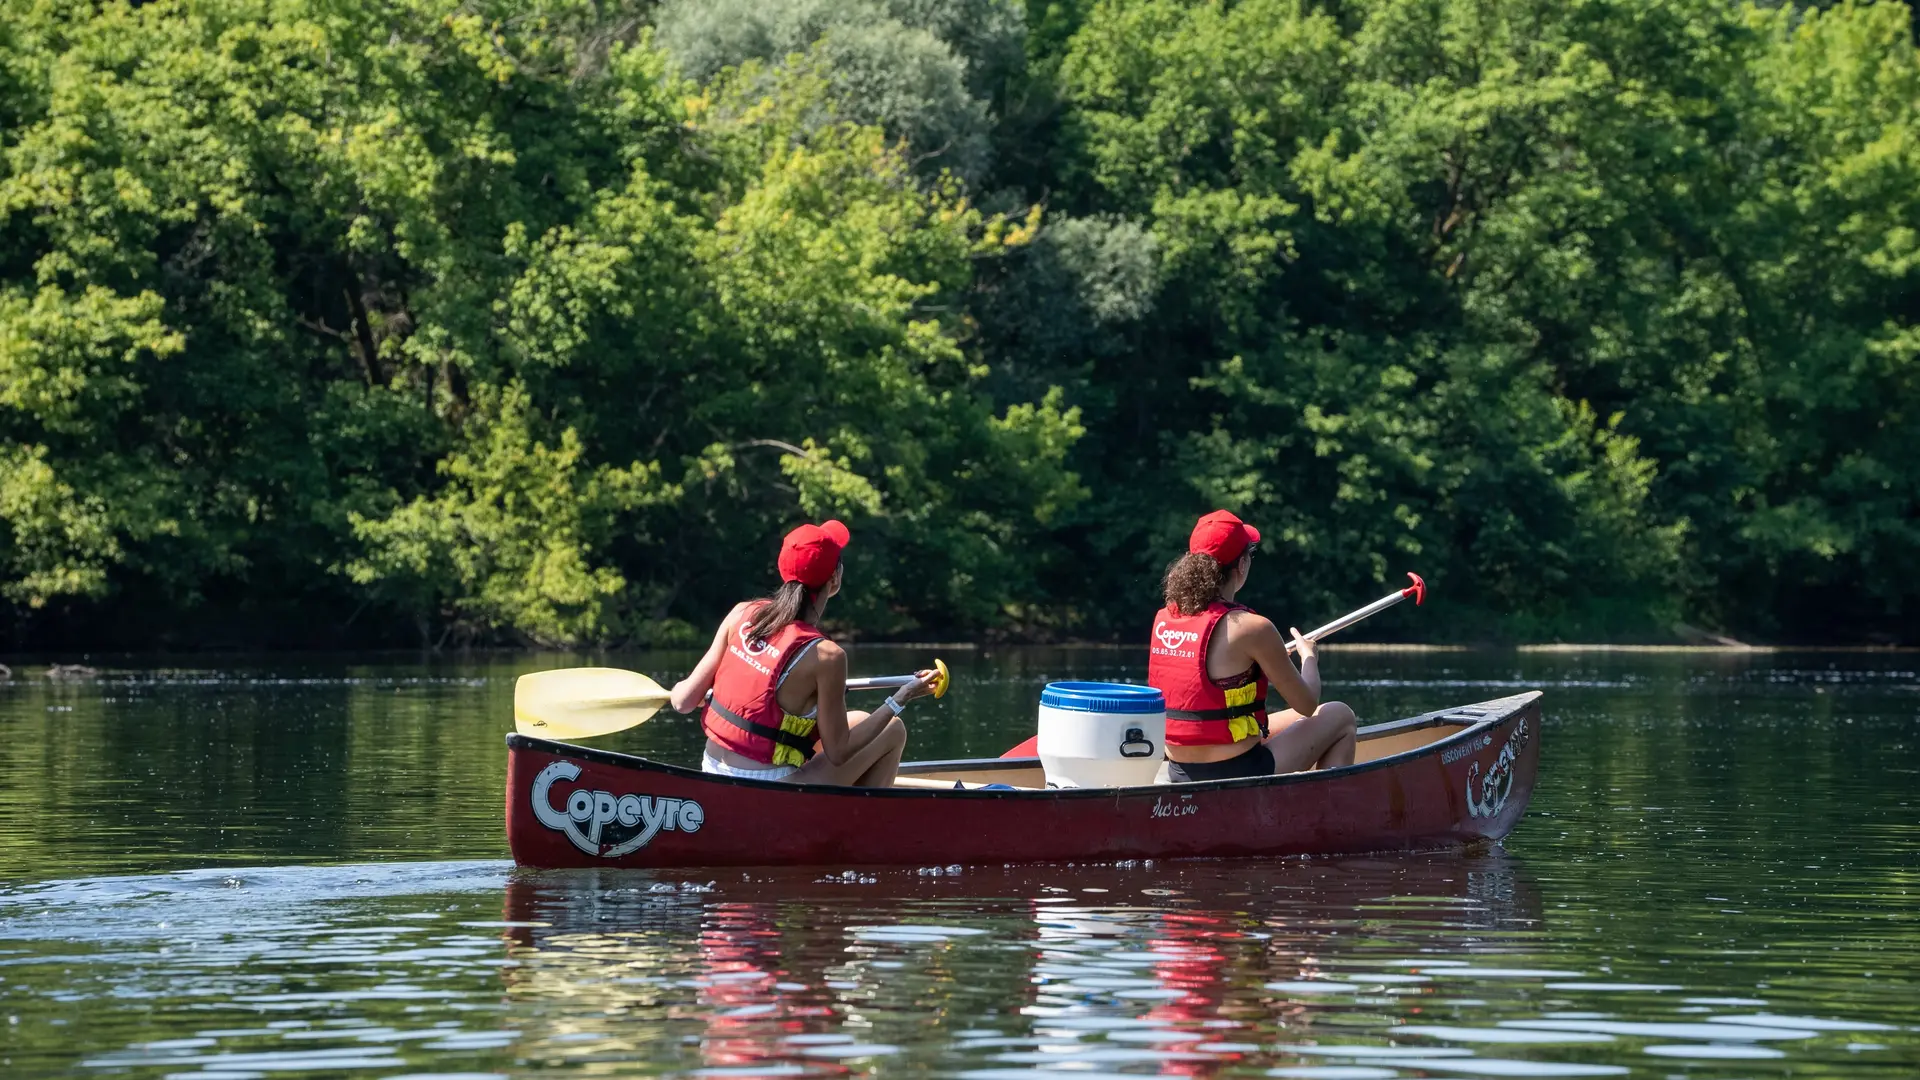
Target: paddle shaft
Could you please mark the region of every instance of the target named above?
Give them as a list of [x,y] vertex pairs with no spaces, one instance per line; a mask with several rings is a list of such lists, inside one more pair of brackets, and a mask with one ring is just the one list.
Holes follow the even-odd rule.
[[[519,733],[551,738],[581,738],[607,734],[643,723],[662,708],[672,704],[673,694],[643,674],[613,668],[576,668],[527,673],[516,680],[514,700],[515,725]],[[848,690],[897,689],[915,682],[914,674],[847,680]],[[935,657],[930,689],[935,698],[943,697],[950,686],[951,678],[944,662]],[[711,688],[704,697],[711,702]]]
[[[848,691],[889,690],[909,685],[917,680],[917,674],[853,678],[846,680],[845,686]],[[944,664],[936,659],[935,663],[938,674],[935,681],[935,697],[943,697],[946,688],[947,676]],[[711,689],[707,696],[711,697]]]
[[[1323,638],[1387,609],[1410,597],[1414,597],[1417,605],[1423,602],[1425,589],[1424,582],[1417,574],[1408,573],[1414,584],[1404,589],[1398,590],[1360,608],[1339,617],[1303,635],[1306,640],[1317,642]],[[1287,643],[1288,652],[1297,651],[1299,641],[1295,640]]]
[[895,676],[867,677],[847,679],[845,686],[848,691],[889,690],[905,686],[915,681],[918,676],[910,675],[899,675]]

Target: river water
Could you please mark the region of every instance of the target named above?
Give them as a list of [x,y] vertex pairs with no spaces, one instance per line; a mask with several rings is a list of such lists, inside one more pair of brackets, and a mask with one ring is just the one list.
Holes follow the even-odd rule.
[[[1536,688],[1546,691],[1540,780],[1530,812],[1505,844],[1486,851],[1335,859],[785,871],[519,873],[505,858],[501,797],[513,677],[583,658],[535,656],[418,662],[366,657],[111,663],[97,676],[60,680],[19,661],[0,692],[0,1069],[5,1077],[945,1076],[1078,1079],[1149,1074],[1379,1080],[1398,1077],[1911,1077],[1920,1074],[1920,663],[1915,654],[1421,653],[1326,650],[1328,689],[1374,721]],[[954,652],[955,693],[912,710],[910,757],[993,755],[1030,733],[1037,691],[1050,678],[1139,678],[1132,652],[1040,649]],[[690,763],[700,740],[693,722],[668,716],[601,744]],[[924,664],[926,652],[859,648],[856,673],[887,673]],[[673,678],[691,656],[589,657]]]

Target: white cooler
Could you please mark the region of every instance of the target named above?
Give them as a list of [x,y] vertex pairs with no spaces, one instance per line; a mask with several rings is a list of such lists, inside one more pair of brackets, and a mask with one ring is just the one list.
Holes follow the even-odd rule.
[[1049,788],[1123,787],[1155,784],[1164,756],[1165,709],[1163,693],[1149,686],[1093,682],[1054,682],[1044,687],[1039,710],[1037,748]]

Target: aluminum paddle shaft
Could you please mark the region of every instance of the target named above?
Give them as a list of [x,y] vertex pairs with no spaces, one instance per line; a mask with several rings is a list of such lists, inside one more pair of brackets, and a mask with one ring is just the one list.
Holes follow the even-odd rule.
[[[848,691],[892,689],[905,686],[915,681],[917,675],[897,675],[891,676],[853,678],[846,680],[846,687]],[[950,677],[946,667],[941,660],[935,659],[936,674],[932,689],[935,698],[943,697],[950,683]]]
[[[1389,608],[1409,597],[1413,598],[1417,606],[1423,603],[1426,586],[1418,574],[1408,572],[1413,585],[1389,594],[1361,608],[1337,618],[1303,635],[1306,640],[1317,642],[1332,634]],[[1287,648],[1290,653],[1297,650],[1298,640],[1288,642]]]
[[[881,676],[853,678],[846,680],[845,686],[848,691],[890,690],[905,686],[915,681],[918,676],[911,674],[903,675]],[[943,697],[950,683],[950,676],[943,661],[936,659],[934,663],[936,673],[932,689],[936,698]]]
[[[603,735],[637,726],[671,703],[671,692],[643,674],[612,668],[571,668],[528,673],[516,679],[514,704],[516,727],[521,734],[553,739],[577,739]],[[891,688],[908,684],[915,676],[906,675],[848,680],[849,690]],[[945,663],[935,659],[934,697],[943,697],[951,682]]]

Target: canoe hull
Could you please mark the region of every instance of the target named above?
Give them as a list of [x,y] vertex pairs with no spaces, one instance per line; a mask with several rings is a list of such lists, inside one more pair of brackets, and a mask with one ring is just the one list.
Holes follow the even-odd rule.
[[932,865],[1323,854],[1435,848],[1503,838],[1523,814],[1532,792],[1539,759],[1540,694],[1528,693],[1362,730],[1363,739],[1443,725],[1456,729],[1427,744],[1340,770],[1198,784],[1083,790],[959,791],[801,786],[713,776],[628,755],[510,735],[506,814],[508,841],[516,864],[532,867],[678,867],[765,865]]

